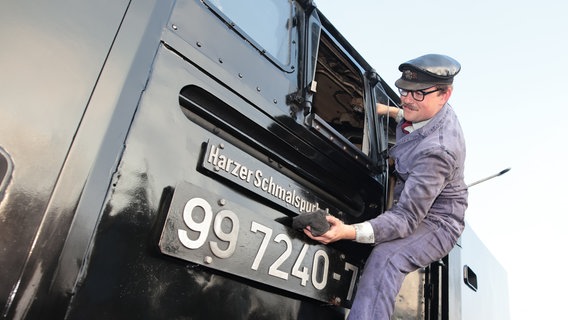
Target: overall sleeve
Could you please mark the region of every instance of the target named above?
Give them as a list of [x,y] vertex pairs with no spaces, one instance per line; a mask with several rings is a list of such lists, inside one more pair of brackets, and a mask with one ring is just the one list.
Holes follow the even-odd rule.
[[373,228],[375,244],[400,238],[404,238],[411,234],[428,214],[433,203],[447,184],[455,169],[455,158],[445,150],[441,148],[436,148],[433,150],[425,151],[416,157],[410,167],[410,171],[406,173],[400,173],[401,179],[404,184],[397,203],[389,210],[369,221]]

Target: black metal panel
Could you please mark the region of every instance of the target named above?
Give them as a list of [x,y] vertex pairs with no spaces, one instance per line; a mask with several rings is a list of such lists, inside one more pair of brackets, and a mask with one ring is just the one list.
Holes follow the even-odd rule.
[[[243,106],[235,105],[230,109],[219,106],[207,100],[211,104],[209,112],[238,128],[252,126],[247,121],[272,132],[281,141],[270,145],[271,157],[297,171],[297,174],[311,181],[343,201],[358,201],[357,210],[347,213],[345,219],[350,222],[363,220],[376,215],[382,208],[383,185],[373,175],[371,168],[366,168],[357,160],[316,133],[305,122],[302,112],[295,113],[292,106],[286,104],[286,97],[290,94],[298,91],[299,74],[283,72],[266,58],[258,53],[256,48],[239,36],[212,13],[205,5],[198,1],[186,0],[177,2],[167,31],[164,35],[165,43],[189,62],[197,66],[236,94],[242,97],[251,103]],[[271,143],[271,136],[264,135],[261,137],[253,136],[259,146],[265,146]]]
[[[52,271],[69,225],[71,212],[84,181],[75,181],[74,188],[67,190],[68,203],[51,214],[46,213],[57,181],[90,98],[129,1],[56,1],[45,2],[25,1],[4,1],[0,3],[0,42],[2,46],[0,53],[0,109],[0,146],[10,154],[14,164],[11,183],[5,191],[0,213],[0,266],[0,299],[3,315],[23,315],[28,309],[27,305],[34,301],[34,294],[42,277]],[[52,258],[48,261],[37,258],[39,253]],[[38,237],[40,229],[47,237]],[[22,303],[17,311],[15,305]]]
[[276,287],[210,269],[161,254],[158,249],[159,238],[175,187],[181,183],[188,183],[222,196],[230,203],[237,203],[247,211],[241,214],[256,213],[269,220],[283,219],[287,216],[228,184],[199,173],[196,169],[200,164],[202,143],[215,136],[212,132],[192,122],[181,110],[178,99],[179,91],[188,84],[204,87],[217,96],[230,100],[232,105],[246,103],[175,54],[164,48],[159,53],[149,82],[130,130],[123,156],[97,232],[87,273],[74,299],[68,318],[77,319],[102,318],[175,318],[190,317],[194,319],[290,319],[294,318],[319,319],[343,319],[345,311],[330,303],[326,305]]
[[2,200],[5,190],[11,178],[12,173],[13,169],[13,164],[11,159],[9,155],[5,150],[0,147],[0,201]]
[[[203,89],[196,86],[186,86],[181,90],[180,99],[182,110],[187,118],[205,128],[211,132],[220,135],[261,158],[266,158],[288,171],[287,175],[294,175],[294,178],[321,190],[322,195],[326,194],[326,201],[334,203],[337,210],[333,213],[340,211],[348,215],[347,218],[360,215],[366,209],[359,193],[360,185],[349,186],[343,175],[350,171],[340,168],[328,155],[329,151],[329,145],[321,146],[322,152],[308,144],[287,127],[280,124],[278,120],[259,112],[247,105],[248,110],[227,104]],[[298,130],[307,131],[304,127],[298,125]]]
[[[215,173],[214,168],[203,165],[203,143],[227,140],[243,159],[302,192],[308,202],[318,202],[349,222],[375,216],[383,198],[383,187],[372,171],[313,132],[304,122],[303,113],[286,104],[286,97],[301,90],[297,60],[284,73],[197,0],[164,1],[134,0],[128,1],[30,3],[25,1],[0,4],[0,41],[12,44],[0,52],[0,87],[7,89],[0,99],[2,114],[0,121],[0,147],[6,150],[15,165],[2,202],[0,294],[5,318],[43,318],[98,319],[139,318],[248,319],[343,319],[347,311],[337,305],[349,306],[348,282],[338,278],[351,275],[344,262],[359,266],[370,248],[348,242],[329,245],[330,264],[330,278],[336,285],[314,287],[304,291],[300,285],[280,285],[269,276],[236,272],[231,265],[215,268],[201,266],[185,256],[175,259],[159,251],[159,239],[178,187],[189,184],[236,205],[243,221],[261,221],[293,239],[294,246],[306,243],[307,237],[289,228],[290,217],[303,211],[296,206]],[[0,188],[6,187],[10,169],[5,171]],[[188,95],[184,88],[198,88]]]

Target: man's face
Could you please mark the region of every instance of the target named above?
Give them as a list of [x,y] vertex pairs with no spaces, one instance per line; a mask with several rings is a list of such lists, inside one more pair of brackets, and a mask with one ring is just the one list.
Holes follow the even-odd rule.
[[448,100],[453,89],[450,87],[443,93],[439,91],[428,94],[426,93],[436,90],[436,87],[431,87],[421,91],[427,95],[424,95],[424,100],[420,101],[416,100],[410,90],[406,96],[401,95],[401,100],[404,111],[404,118],[409,121],[418,122],[430,119],[441,109]]

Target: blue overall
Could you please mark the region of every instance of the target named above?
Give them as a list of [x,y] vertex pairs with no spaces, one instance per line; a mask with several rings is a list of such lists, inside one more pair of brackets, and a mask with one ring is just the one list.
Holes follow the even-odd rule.
[[395,300],[406,274],[425,266],[446,256],[456,243],[464,228],[464,214],[467,207],[467,187],[464,182],[465,143],[460,124],[451,106],[446,104],[426,125],[406,135],[402,132],[400,122],[397,128],[397,141],[390,151],[390,155],[395,161],[397,180],[394,191],[395,203],[391,209],[369,221],[374,229],[375,245],[365,265],[351,311],[349,315],[350,320],[372,319],[377,320],[389,320],[394,308]]

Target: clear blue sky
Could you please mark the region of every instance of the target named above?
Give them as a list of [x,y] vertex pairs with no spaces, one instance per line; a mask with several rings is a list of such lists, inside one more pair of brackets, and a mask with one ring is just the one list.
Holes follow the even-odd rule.
[[468,1],[444,0],[430,1],[408,0],[387,1],[377,0],[316,0],[317,6],[324,14],[392,87],[399,76],[398,64],[424,54],[440,53],[455,57],[462,65],[462,70],[455,80],[455,89],[450,101],[460,118],[467,142],[466,182],[470,183],[511,167],[511,172],[471,188],[466,220],[508,272],[511,320],[558,319],[566,316],[568,279],[564,264],[568,255],[567,191],[568,135],[563,127],[568,116],[568,88],[568,22],[565,16],[568,11],[568,2],[557,0],[525,1],[490,1],[486,0]]

